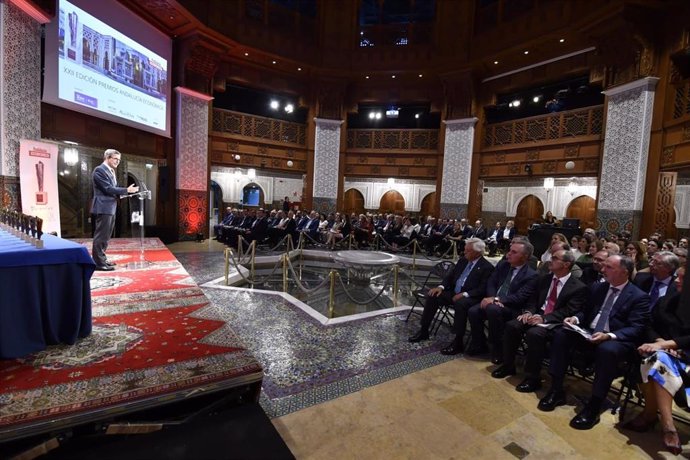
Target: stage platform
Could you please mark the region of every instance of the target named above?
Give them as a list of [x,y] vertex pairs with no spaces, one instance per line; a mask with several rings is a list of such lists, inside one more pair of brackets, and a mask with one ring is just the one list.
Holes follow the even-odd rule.
[[[118,264],[113,272],[95,272],[91,280],[93,327],[92,334],[73,345],[50,346],[47,350],[17,359],[0,361],[0,443],[48,433],[59,433],[75,426],[126,419],[127,414],[174,404],[184,404],[187,412],[193,412],[196,400],[200,409],[209,402],[210,395],[244,401],[258,401],[263,374],[261,366],[178,261],[158,239],[145,239],[144,259],[151,264],[142,269],[127,269],[128,263],[141,260],[139,239],[113,239],[107,256]],[[90,241],[80,241],[90,250]]]

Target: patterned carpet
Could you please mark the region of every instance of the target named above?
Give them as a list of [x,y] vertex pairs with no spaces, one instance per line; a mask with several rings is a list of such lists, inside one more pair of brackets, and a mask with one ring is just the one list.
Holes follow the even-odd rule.
[[0,360],[0,439],[27,430],[35,430],[44,425],[53,429],[62,422],[70,424],[96,417],[99,412],[107,413],[117,407],[119,411],[156,404],[163,398],[170,400],[183,397],[196,387],[204,385],[209,392],[262,380],[261,367],[229,327],[220,312],[211,304],[183,267],[158,239],[146,239],[145,244],[145,258],[151,265],[141,270],[126,269],[127,262],[140,261],[139,242],[132,240],[113,240],[108,252],[110,259],[118,263],[114,272],[96,272],[92,279],[93,333],[73,346],[53,346],[42,352],[17,360]]

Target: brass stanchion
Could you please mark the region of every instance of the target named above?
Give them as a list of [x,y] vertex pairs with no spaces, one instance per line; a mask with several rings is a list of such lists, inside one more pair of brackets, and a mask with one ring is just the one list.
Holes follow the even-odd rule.
[[252,282],[251,287],[254,288],[255,272],[255,257],[256,245],[256,241],[252,241],[251,246],[251,278]]
[[398,266],[396,263],[393,268],[394,272],[393,293],[393,306],[396,307],[398,306]]
[[414,278],[416,271],[416,257],[418,242],[415,238],[413,245],[413,249],[412,258],[413,258],[412,263],[412,275]]
[[328,308],[329,314],[329,318],[333,318],[334,313],[335,291],[335,277],[336,271],[332,269],[329,274],[330,279],[329,302]]
[[455,240],[452,242],[453,250],[453,262],[457,262],[459,258],[458,256],[457,247],[457,243]]
[[230,262],[229,257],[230,259],[231,249],[227,247],[224,251],[225,261],[225,268],[224,272],[225,276],[225,285],[228,286],[229,282],[229,266]]
[[283,254],[282,258],[283,270],[283,292],[287,293],[288,289],[288,261],[289,259],[287,254]]

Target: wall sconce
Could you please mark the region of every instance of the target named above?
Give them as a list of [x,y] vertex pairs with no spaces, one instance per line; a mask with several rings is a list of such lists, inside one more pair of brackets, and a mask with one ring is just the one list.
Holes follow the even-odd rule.
[[289,167],[293,167],[294,164],[292,160],[288,160],[287,162],[287,166]]
[[530,164],[526,164],[524,167],[524,169],[525,173],[529,176],[531,176],[533,171],[532,170],[532,165]]
[[578,188],[577,184],[573,181],[570,181],[567,187],[567,191],[572,197],[576,193]]
[[65,164],[69,166],[75,166],[79,160],[79,154],[77,149],[73,147],[66,147],[63,152],[63,156]]
[[240,161],[241,157],[239,154],[235,154],[234,157],[235,161]]
[[250,168],[247,172],[247,176],[250,180],[254,180],[256,177],[256,171],[254,168]]

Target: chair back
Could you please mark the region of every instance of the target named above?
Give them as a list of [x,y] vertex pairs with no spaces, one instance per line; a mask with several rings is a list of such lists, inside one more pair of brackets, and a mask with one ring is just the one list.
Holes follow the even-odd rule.
[[455,263],[449,260],[445,260],[440,262],[433,266],[430,272],[430,276],[435,276],[443,280],[449,272],[454,269]]

